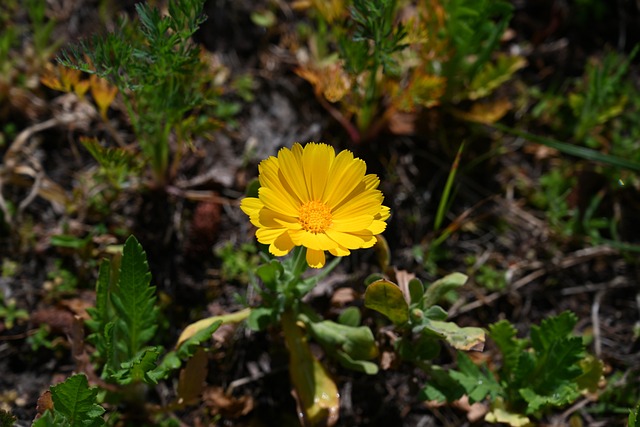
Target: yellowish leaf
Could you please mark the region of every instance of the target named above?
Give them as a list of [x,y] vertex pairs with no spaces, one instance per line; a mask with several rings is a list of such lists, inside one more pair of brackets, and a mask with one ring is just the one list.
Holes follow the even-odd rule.
[[252,311],[248,308],[237,312],[224,315],[210,317],[191,324],[186,327],[181,334],[177,342],[176,347],[177,348],[185,341],[201,330],[206,328],[218,321],[222,321],[222,324],[238,323],[246,319]]
[[288,311],[281,315],[281,322],[290,357],[289,367],[291,379],[295,392],[301,424],[308,426],[334,426],[339,416],[339,396],[337,387],[322,364],[314,357],[309,348],[307,339],[302,330],[296,323],[292,313]]
[[501,399],[497,399],[493,404],[491,410],[485,415],[485,421],[492,423],[502,423],[507,424],[513,427],[527,427],[533,425],[528,417],[521,414],[510,412],[506,409],[504,403]]
[[508,99],[504,98],[488,102],[478,102],[473,105],[470,111],[467,112],[458,110],[454,110],[453,113],[455,116],[468,121],[487,124],[491,124],[496,122],[502,118],[512,107],[512,103]]

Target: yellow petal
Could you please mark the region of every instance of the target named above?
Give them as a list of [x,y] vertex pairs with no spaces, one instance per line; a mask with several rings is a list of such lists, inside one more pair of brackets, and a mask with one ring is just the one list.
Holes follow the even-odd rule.
[[246,214],[250,216],[255,215],[265,206],[258,198],[250,197],[245,197],[241,202],[240,207],[242,211]]
[[372,234],[377,235],[375,234],[380,234],[385,230],[387,225],[385,221],[379,220],[374,220],[371,225],[367,228]]
[[306,184],[302,163],[302,147],[297,142],[291,149],[283,148],[279,151],[278,156],[280,171],[283,175],[286,182],[290,185],[293,192],[300,200],[303,203],[310,201],[309,193]]
[[339,244],[339,245],[349,249],[357,249],[362,248],[365,243],[363,239],[359,236],[354,234],[341,232],[333,230],[327,230],[326,233],[331,239]]
[[363,181],[367,190],[372,189],[376,189],[378,186],[380,182],[379,178],[374,174],[369,174],[364,177]]
[[272,210],[291,217],[296,217],[298,214],[298,207],[291,204],[289,199],[279,191],[266,187],[261,187],[259,190],[259,197],[266,207]]
[[361,215],[359,216],[348,217],[342,218],[333,218],[331,229],[342,232],[350,232],[363,230],[369,228],[375,218],[371,215]]
[[278,237],[270,246],[269,249],[270,253],[276,256],[284,256],[295,246],[288,233],[286,232]]
[[259,242],[265,244],[270,244],[274,242],[281,234],[286,232],[286,229],[282,228],[259,228],[256,231],[256,236]]
[[334,248],[338,246],[336,242],[323,233],[316,234],[303,230],[290,230],[289,234],[296,246],[304,246],[310,249],[319,250],[329,250],[330,248]]
[[381,209],[379,213],[374,216],[375,218],[380,220],[385,221],[390,217],[390,208],[386,206],[381,206]]
[[313,268],[322,268],[325,263],[325,256],[324,251],[320,250],[307,249],[306,255],[306,259],[309,266]]
[[342,257],[350,255],[350,251],[343,247],[339,246],[336,248],[329,249],[329,252],[333,255],[338,257]]
[[374,215],[379,213],[383,197],[381,192],[377,190],[368,190],[347,200],[343,204],[332,211],[334,219],[343,219],[355,216],[368,215]]
[[352,153],[346,150],[339,153],[334,160],[328,173],[328,179],[322,199],[332,208],[336,207],[361,183],[366,171],[366,164],[360,159],[354,158]]
[[273,211],[268,208],[265,208],[261,210],[260,209],[258,217],[261,226],[269,228],[283,228],[281,227],[297,229],[301,228],[297,218],[282,214],[278,212]]
[[307,189],[309,190],[310,200],[321,200],[327,182],[329,169],[335,158],[335,150],[327,144],[308,143],[304,148],[302,156],[302,162]]

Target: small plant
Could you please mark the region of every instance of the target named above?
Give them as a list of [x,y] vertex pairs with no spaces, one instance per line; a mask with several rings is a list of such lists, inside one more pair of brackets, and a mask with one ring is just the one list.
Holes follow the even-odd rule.
[[485,418],[488,422],[506,423],[515,427],[528,424],[531,416],[540,417],[552,408],[565,406],[572,403],[585,392],[595,392],[603,374],[603,362],[587,354],[583,338],[571,334],[578,319],[572,312],[565,312],[559,315],[543,320],[539,326],[532,326],[529,340],[516,338],[516,330],[506,319],[489,326],[489,335],[497,345],[502,357],[502,366],[496,371],[497,377],[485,367],[478,367],[463,353],[458,353],[458,369],[442,374],[441,378],[426,387],[423,392],[426,399],[445,400],[456,400],[466,393],[471,402],[482,401],[488,398],[492,408]]
[[221,277],[226,280],[236,280],[248,284],[251,272],[255,270],[259,262],[257,251],[255,244],[244,243],[237,249],[230,241],[226,244],[215,251],[216,256],[220,257],[222,261],[221,272]]
[[15,299],[11,298],[5,300],[3,296],[0,300],[0,318],[4,324],[6,329],[12,329],[14,326],[16,321],[21,321],[29,319],[29,313],[25,310],[18,307]]
[[[191,382],[202,375],[202,360],[206,355],[201,347],[225,319],[216,320],[181,339],[173,350],[166,353],[161,345],[151,345],[158,337],[159,308],[156,303],[155,288],[150,284],[151,278],[148,268],[145,252],[134,237],[130,237],[123,246],[121,258],[116,259],[119,268],[113,267],[110,261],[103,261],[100,268],[96,291],[96,306],[87,310],[91,317],[86,323],[92,333],[86,339],[96,348],[90,355],[92,362],[100,372],[100,378],[96,378],[93,368],[85,372],[99,387],[89,388],[86,375],[80,374],[70,377],[63,383],[51,388],[51,401],[43,408],[47,410],[36,422],[35,426],[84,425],[99,426],[105,423],[103,417],[105,410],[101,405],[106,402],[123,402],[137,409],[146,399],[146,388],[141,385],[153,386],[184,365],[179,382]],[[170,402],[171,408],[178,409],[192,403],[194,388],[186,388],[182,385],[178,387],[178,395],[175,402]],[[154,419],[163,415],[150,410],[136,415],[137,419]],[[196,369],[190,364],[197,352],[201,352],[196,363],[201,368]],[[109,416],[118,417],[118,413],[110,412]],[[31,344],[41,344],[39,339]]]
[[[119,30],[104,37],[96,36],[89,42],[85,42],[63,53],[59,59],[62,64],[104,78],[122,94],[122,99],[145,161],[150,165],[156,185],[163,187],[176,171],[170,163],[170,139],[174,134],[178,141],[178,150],[175,155],[174,162],[180,158],[195,130],[206,130],[206,126],[195,126],[193,120],[186,114],[204,114],[210,106],[216,104],[217,92],[200,59],[200,50],[190,39],[205,18],[201,14],[203,0],[181,0],[169,3],[168,15],[164,16],[159,10],[142,3],[135,5],[139,20],[133,23],[119,22]],[[118,158],[119,165],[127,154],[119,150],[109,151],[92,144],[88,147],[101,164],[112,163]],[[101,88],[99,81],[92,77],[92,89],[94,98],[101,107],[102,116],[106,119],[106,106],[110,105],[111,94]],[[209,128],[217,126],[217,122],[211,119],[207,123]]]
[[[414,113],[423,108],[429,108],[442,104],[457,104],[464,100],[476,101],[489,95],[526,64],[521,57],[494,54],[511,17],[512,7],[507,1],[433,0],[412,5],[412,12],[404,13],[409,6],[392,0],[378,1],[359,0],[351,2],[310,2],[317,22],[317,30],[309,39],[310,47],[307,61],[301,62],[297,72],[314,86],[316,95],[322,105],[345,127],[354,143],[377,135],[397,113]],[[496,121],[511,107],[506,103],[496,103],[491,114],[476,110],[460,115],[471,120]],[[402,20],[400,16],[412,16]],[[338,46],[337,52],[332,46]]]

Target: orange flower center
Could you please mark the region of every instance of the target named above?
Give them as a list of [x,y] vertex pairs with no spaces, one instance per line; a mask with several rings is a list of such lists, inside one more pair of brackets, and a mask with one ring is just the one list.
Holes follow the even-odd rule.
[[315,234],[322,233],[331,226],[332,220],[331,209],[324,202],[315,200],[306,203],[301,206],[299,212],[299,222],[304,230],[308,231]]

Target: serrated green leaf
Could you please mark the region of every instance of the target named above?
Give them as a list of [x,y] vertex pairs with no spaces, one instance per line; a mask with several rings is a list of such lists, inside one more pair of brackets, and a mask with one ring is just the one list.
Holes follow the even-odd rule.
[[489,333],[491,338],[495,341],[503,356],[503,364],[501,370],[502,376],[509,379],[517,367],[520,356],[526,346],[526,340],[516,338],[517,329],[506,320],[502,320],[489,326]]
[[77,374],[70,377],[62,383],[50,388],[54,405],[54,411],[59,413],[65,417],[69,427],[84,426],[100,426],[104,425],[104,421],[100,416],[106,411],[100,405],[96,404],[97,388],[89,388],[86,376],[82,374]]
[[60,420],[56,421],[55,417],[52,411],[48,410],[32,424],[32,427],[66,427],[65,420]]
[[484,365],[484,371],[474,364],[468,356],[464,353],[458,351],[458,371],[452,370],[450,373],[451,377],[457,381],[465,390],[465,392],[469,397],[471,403],[483,401],[488,395],[491,401],[504,395],[504,391],[500,385]]
[[464,285],[468,278],[466,275],[457,272],[448,275],[433,283],[427,287],[424,297],[423,304],[423,309],[427,309],[440,301],[445,294]]
[[400,326],[407,323],[409,316],[409,307],[400,288],[391,282],[384,280],[380,280],[371,284],[366,288],[365,297],[365,305],[366,307],[377,311],[384,315],[396,325]]
[[534,414],[547,406],[554,406],[559,407],[570,403],[580,396],[580,393],[575,383],[564,382],[561,386],[555,389],[553,393],[542,395],[528,387],[519,390],[520,395],[524,398],[528,405],[526,411],[528,415]]
[[126,345],[125,361],[132,359],[153,337],[157,328],[158,309],[155,305],[155,287],[150,285],[151,276],[149,270],[145,252],[134,236],[130,236],[124,245],[119,278],[115,292],[110,295],[118,318],[115,323],[118,342]]
[[420,392],[419,397],[423,400],[442,402],[451,402],[461,398],[465,392],[464,388],[456,381],[451,377],[449,372],[438,366],[433,366],[429,372],[429,379],[426,386]]
[[157,379],[156,375],[148,375],[156,369],[156,363],[160,355],[160,351],[158,347],[154,347],[143,350],[137,357],[132,360],[121,364],[121,368],[111,376],[120,384],[125,385],[135,382],[144,382],[148,384],[157,384]]
[[568,337],[572,332],[574,327],[577,322],[577,318],[575,314],[569,311],[565,311],[559,315],[545,319],[541,322],[540,326],[532,325],[531,330],[531,339],[533,348],[537,351],[543,351],[547,349],[557,341]]

